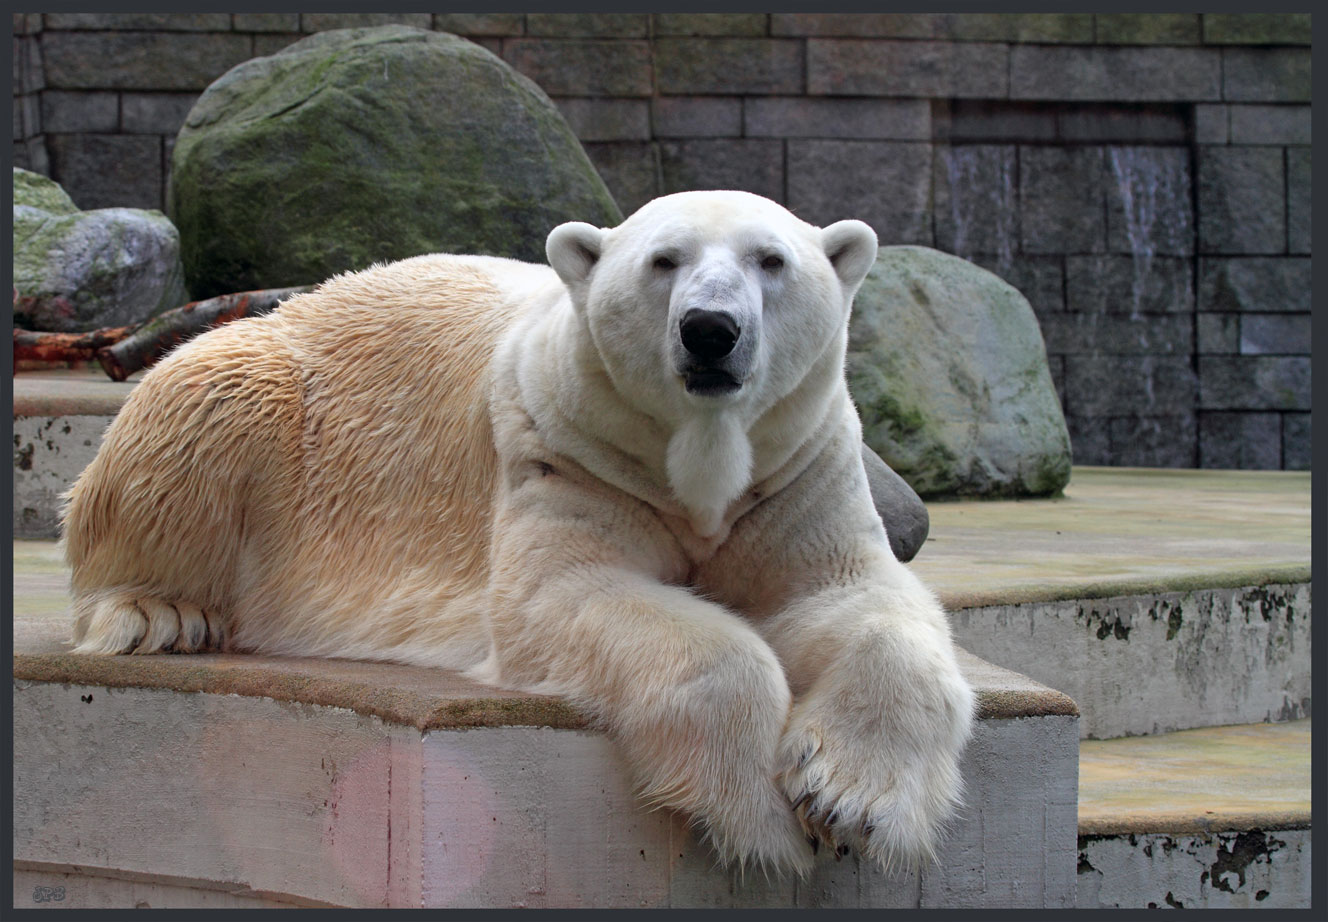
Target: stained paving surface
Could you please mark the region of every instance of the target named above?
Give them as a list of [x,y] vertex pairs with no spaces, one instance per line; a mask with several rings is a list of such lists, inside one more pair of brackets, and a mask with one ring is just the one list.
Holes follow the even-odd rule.
[[1076,599],[1310,580],[1310,472],[1222,471],[1076,467],[1062,498],[1047,500],[930,503],[931,532],[911,566],[953,608],[1070,598]]
[[[1060,499],[1045,500],[931,503],[931,536],[911,566],[953,608],[1057,599],[1095,598],[1192,589],[1310,581],[1310,473],[1080,468]],[[1308,823],[1310,721],[1185,731],[1158,736],[1082,743],[1080,832],[1202,831],[1207,828],[1245,828],[1259,822]],[[15,653],[49,655],[67,651],[67,572],[55,542],[13,541]],[[109,412],[131,385],[114,385],[91,374],[17,377],[15,403],[30,413]],[[322,666],[329,679],[353,685],[369,696],[386,680],[409,699],[420,680],[410,668],[334,661]],[[248,657],[219,657],[214,667],[240,681]],[[275,672],[297,676],[310,670],[309,663],[274,664]],[[188,661],[213,657],[152,657],[189,673]]]
[[1079,834],[1191,833],[1309,826],[1311,803],[1311,720],[1196,729],[1158,735],[1080,742]]

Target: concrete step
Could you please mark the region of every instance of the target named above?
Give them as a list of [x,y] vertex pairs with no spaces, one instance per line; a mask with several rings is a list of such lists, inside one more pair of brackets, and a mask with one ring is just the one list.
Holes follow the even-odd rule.
[[645,810],[633,796],[627,772],[611,742],[560,700],[495,691],[443,672],[377,663],[230,655],[83,657],[63,653],[55,617],[22,613],[14,664],[15,759],[14,839],[16,895],[61,891],[63,907],[161,906],[696,907],[1070,907],[1075,899],[1075,767],[1078,739],[1074,702],[1038,684],[964,654],[963,670],[979,691],[982,715],[963,764],[968,799],[935,867],[891,874],[823,850],[811,880],[797,883],[719,869],[676,813]]
[[1069,694],[1080,705],[1085,738],[1103,738],[1308,716],[1311,709],[1310,475],[1306,472],[1246,472],[1076,467],[1063,499],[930,504],[931,536],[910,567],[940,592],[950,611],[958,642],[977,655]]
[[1079,809],[1078,908],[1305,908],[1311,904],[1311,722],[1307,719],[1277,724],[1259,724],[1191,730],[1153,736],[1082,742],[1080,754]]

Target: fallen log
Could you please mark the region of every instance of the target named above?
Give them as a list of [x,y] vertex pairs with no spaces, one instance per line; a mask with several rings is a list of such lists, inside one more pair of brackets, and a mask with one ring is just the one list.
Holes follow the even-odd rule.
[[118,342],[130,334],[134,327],[105,328],[83,333],[62,333],[13,329],[15,367],[21,362],[61,363],[97,360],[100,350]]
[[96,357],[103,369],[112,380],[121,381],[140,369],[151,366],[177,345],[213,327],[238,319],[266,314],[292,295],[310,290],[311,285],[285,288],[260,290],[229,294],[191,303],[165,312],[133,328],[126,336],[97,350]]

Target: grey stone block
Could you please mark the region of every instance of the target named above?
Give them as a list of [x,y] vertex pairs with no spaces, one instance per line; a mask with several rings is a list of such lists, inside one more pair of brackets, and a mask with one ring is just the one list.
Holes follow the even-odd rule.
[[1281,414],[1274,412],[1200,412],[1199,417],[1199,466],[1208,469],[1282,469],[1282,435]]
[[433,28],[438,31],[443,31],[468,37],[497,37],[522,35],[524,31],[524,15],[519,13],[434,13],[433,18]]
[[1282,417],[1283,429],[1283,468],[1289,470],[1310,470],[1312,455],[1311,430],[1311,413],[1284,413]]
[[1159,355],[1189,356],[1194,340],[1194,319],[1192,314],[1113,314],[1065,312],[1041,317],[1040,321],[1048,353],[1068,356],[1081,355]]
[[1309,48],[1227,48],[1222,50],[1223,62],[1223,99],[1235,102],[1292,102],[1309,103],[1311,99],[1311,53]]
[[1108,255],[1104,256],[1067,256],[1065,260],[1066,292],[1066,310],[1088,314],[1147,314],[1188,313],[1194,310],[1195,295],[1191,279],[1192,265],[1190,260],[1177,257],[1156,257],[1147,261],[1129,256]]
[[1088,142],[1138,144],[1142,142],[1186,144],[1190,135],[1185,106],[1156,104],[1148,108],[1107,105],[1085,105],[1070,107],[1058,113],[1056,119],[1059,139],[1066,142]]
[[736,97],[655,97],[651,102],[654,135],[659,138],[692,137],[700,138],[737,137],[743,134],[743,101]]
[[232,25],[235,31],[250,32],[277,32],[298,33],[300,29],[300,19],[298,13],[265,13],[247,14],[237,13],[232,15]]
[[11,109],[13,122],[13,131],[12,140],[16,142],[20,142],[25,138],[22,98],[14,98]]
[[1197,313],[1196,318],[1197,350],[1199,354],[1237,354],[1240,350],[1240,315],[1225,313]]
[[1077,416],[1069,411],[1066,396],[1062,393],[1062,404],[1067,407],[1066,414],[1066,421],[1071,440],[1073,463],[1077,465],[1097,465],[1104,466],[1113,464],[1110,434],[1110,420],[1106,418]]
[[424,29],[430,29],[432,25],[432,16],[428,13],[301,13],[300,28],[303,32],[315,32],[341,29],[370,27],[393,24],[399,24]]
[[1069,14],[1061,13],[1016,14],[1012,13],[957,13],[943,15],[943,36],[962,41],[997,41],[1043,43],[1091,43],[1095,37],[1092,14],[1078,13]]
[[549,95],[570,95],[649,96],[653,93],[650,45],[643,41],[564,40],[513,39],[504,41],[503,57],[513,67],[534,81]]
[[788,207],[805,220],[822,226],[844,218],[857,218],[873,226],[881,245],[908,244],[932,245],[933,235],[930,210],[931,166],[931,145],[911,142],[868,141],[796,140],[788,142]]
[[904,97],[1002,98],[1008,95],[1008,46],[1000,44],[914,41],[877,41],[814,38],[807,41],[807,93],[814,95],[874,95]]
[[13,40],[13,57],[12,62],[14,87],[24,93],[39,92],[48,86],[46,78],[42,46],[35,37],[15,38]]
[[43,94],[31,93],[14,99],[14,109],[16,118],[21,127],[21,132],[14,140],[24,140],[42,134],[44,128],[41,113],[40,99]]
[[120,112],[119,95],[114,92],[76,92],[49,90],[41,94],[41,124],[50,133],[114,133],[120,128]]
[[1199,356],[1200,408],[1210,410],[1310,410],[1310,357],[1296,356]]
[[98,33],[76,32],[52,32],[43,35],[46,81],[52,88],[69,89],[201,90],[231,67],[251,57],[251,37],[240,34],[205,34],[146,32]]
[[1198,238],[1201,253],[1260,254],[1285,252],[1287,239],[1284,217],[1285,201],[1283,150],[1276,147],[1223,147],[1203,146],[1198,149]]
[[1198,452],[1196,419],[1194,414],[1172,416],[1118,417],[1109,420],[1108,427],[1112,450],[1111,464],[1121,466],[1176,468],[1191,468],[1196,466]]
[[157,136],[80,134],[54,134],[46,137],[51,161],[51,177],[60,184],[81,209],[128,207],[162,210],[163,204],[162,141]]
[[1024,251],[1030,253],[1100,253],[1106,249],[1104,193],[1104,162],[1102,148],[1021,147],[1019,175],[1020,205],[1020,237]]
[[1288,44],[1309,45],[1311,41],[1311,18],[1309,13],[1260,13],[1256,14],[1203,14],[1203,40],[1211,44]]
[[746,136],[844,138],[927,141],[931,139],[931,105],[925,100],[900,100],[792,97],[753,97],[745,100],[743,112]]
[[1241,258],[1207,258],[1200,259],[1199,274],[1198,309],[1202,311],[1227,311],[1309,312],[1311,308],[1311,259],[1298,257],[1284,258],[1259,257]]
[[1016,99],[1107,101],[1217,101],[1221,99],[1222,53],[1218,49],[1192,48],[1108,47],[1075,48],[1044,45],[1018,45],[1011,49],[1009,96]]
[[[1039,319],[1048,314],[1055,314],[1065,310],[1063,259],[1053,256],[1031,256],[1015,254],[1008,261],[997,255],[978,255],[970,258],[973,262],[994,273],[1016,288],[1030,303]],[[1058,387],[1063,384],[1064,374],[1062,366]]]
[[770,28],[773,35],[810,36],[871,37],[920,39],[944,37],[945,25],[940,15],[924,13],[776,13],[771,16]]
[[1311,314],[1245,314],[1240,317],[1240,354],[1245,355],[1311,355]]
[[566,37],[646,38],[649,32],[649,15],[644,13],[527,13],[526,18],[526,34],[533,36]]
[[784,162],[782,141],[763,139],[718,139],[668,140],[659,142],[662,193],[704,189],[733,189],[751,192],[780,202],[784,201]]
[[661,194],[659,152],[653,143],[637,141],[583,142],[587,155],[625,216]]
[[1198,381],[1187,357],[1074,355],[1066,357],[1066,413],[1087,418],[1116,417],[1124,415],[1155,416],[1184,415],[1194,411],[1198,394]]
[[1162,14],[1158,13],[1126,13],[1104,14],[1095,14],[1095,41],[1102,44],[1145,45],[1197,45],[1201,39],[1200,15],[1189,13]]
[[936,138],[954,143],[973,142],[1026,141],[1032,142],[1053,141],[1058,137],[1057,113],[1043,105],[993,100],[957,100],[937,101],[933,118]]
[[1286,151],[1288,200],[1287,207],[1287,219],[1288,251],[1297,254],[1311,254],[1312,213],[1311,172],[1311,152],[1309,148],[1291,148]]
[[228,31],[231,27],[231,14],[221,13],[46,13],[45,25],[48,30],[148,30],[174,31]]
[[612,194],[623,214],[628,215],[661,193],[659,157],[656,144],[646,142],[588,142],[582,145],[592,163]]
[[255,34],[254,39],[254,57],[260,57],[270,56],[308,36],[300,33],[269,33],[267,34]]
[[650,118],[650,103],[645,99],[561,98],[554,101],[579,140],[584,141],[651,140]]
[[1200,144],[1227,144],[1230,139],[1230,108],[1222,104],[1196,104],[1194,108],[1194,140]]
[[1105,152],[1107,219],[1107,248],[1113,252],[1127,252],[1146,263],[1159,254],[1187,256],[1194,254],[1193,190],[1188,149],[1163,147],[1110,147]]
[[1278,144],[1309,145],[1311,141],[1311,108],[1307,105],[1234,105],[1230,111],[1230,143],[1235,144]]
[[979,254],[992,254],[1005,264],[1011,263],[1019,242],[1016,149],[1013,145],[964,145],[939,147],[935,159],[934,191],[936,247],[966,258]]
[[803,42],[788,39],[722,38],[660,38],[654,44],[658,89],[663,94],[794,94],[803,92]]
[[188,113],[198,98],[197,93],[139,93],[125,92],[121,98],[123,130],[130,133],[150,133],[174,136],[183,124]]
[[653,13],[654,34],[658,36],[765,36],[768,29],[769,15],[762,13]]
[[49,175],[50,171],[49,157],[44,136],[39,136],[20,142],[15,142],[13,147],[14,157],[13,165],[25,169],[45,175]]

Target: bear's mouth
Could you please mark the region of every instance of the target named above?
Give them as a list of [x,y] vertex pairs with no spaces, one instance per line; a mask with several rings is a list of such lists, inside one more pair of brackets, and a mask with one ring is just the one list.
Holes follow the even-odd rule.
[[684,384],[688,393],[706,397],[727,395],[736,391],[741,388],[742,382],[728,372],[718,369],[694,369],[684,372]]

